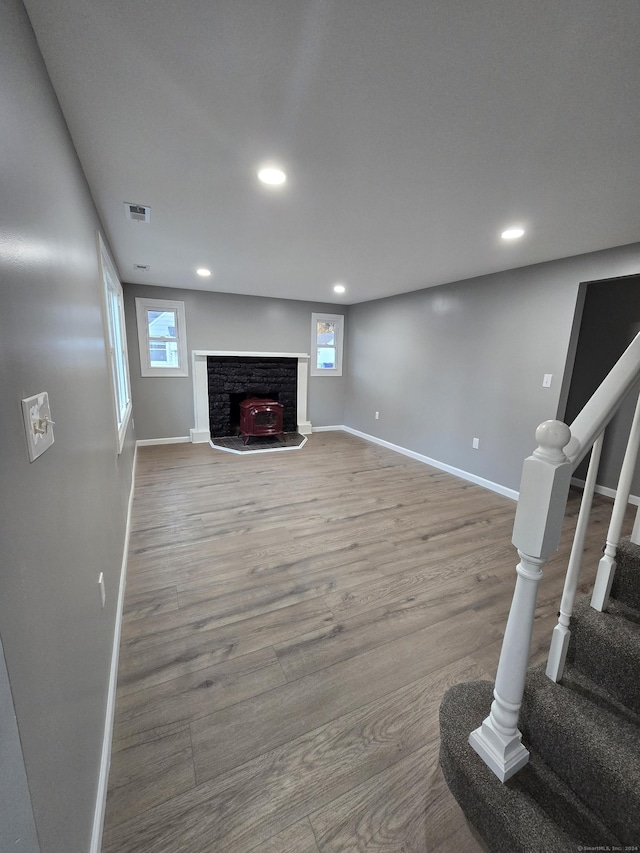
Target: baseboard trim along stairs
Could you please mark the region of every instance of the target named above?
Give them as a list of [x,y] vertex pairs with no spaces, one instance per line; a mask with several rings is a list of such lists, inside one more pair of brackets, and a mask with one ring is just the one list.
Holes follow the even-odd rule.
[[544,665],[529,669],[519,723],[524,744],[531,753],[529,763],[505,783],[501,783],[468,743],[469,733],[479,726],[491,705],[493,685],[485,681],[456,685],[447,692],[440,707],[441,750],[440,760],[447,783],[477,835],[491,853],[562,853],[581,849],[640,850],[640,546],[623,539],[618,549],[616,573],[607,610],[601,613],[590,607],[588,598],[577,602],[571,621],[571,639],[563,678],[557,684],[546,676]]

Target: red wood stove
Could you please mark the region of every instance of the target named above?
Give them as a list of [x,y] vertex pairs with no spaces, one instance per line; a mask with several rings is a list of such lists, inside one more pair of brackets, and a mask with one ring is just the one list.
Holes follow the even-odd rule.
[[273,400],[263,399],[252,397],[240,402],[240,431],[244,444],[247,444],[249,437],[256,436],[265,436],[276,435],[281,441],[285,440],[283,429],[283,405]]

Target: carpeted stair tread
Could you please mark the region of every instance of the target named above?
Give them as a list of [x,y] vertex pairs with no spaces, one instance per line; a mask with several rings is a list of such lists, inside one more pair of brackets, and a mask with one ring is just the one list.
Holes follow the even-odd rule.
[[611,694],[635,713],[640,715],[640,680],[638,676],[638,662],[640,658],[640,613],[623,603],[610,599],[608,610],[602,613],[590,607],[589,597],[585,597],[576,603],[571,621],[571,638],[567,659],[576,668],[582,671],[593,681],[601,685]]
[[528,765],[506,783],[501,783],[468,744],[469,733],[479,725],[488,714],[493,697],[493,685],[488,682],[474,682],[453,686],[442,700],[440,714],[441,740],[440,760],[446,780],[467,818],[494,853],[562,853],[575,850],[580,846],[598,846],[612,848],[620,845],[620,841],[538,755],[532,754]]
[[611,596],[640,612],[640,546],[629,541],[626,537],[619,544],[616,555],[616,569],[611,591]]
[[606,708],[572,689],[570,667],[565,683],[555,684],[545,674],[543,666],[528,671],[520,722],[524,743],[543,760],[576,794],[626,844],[636,844],[640,838],[640,729],[612,708]]

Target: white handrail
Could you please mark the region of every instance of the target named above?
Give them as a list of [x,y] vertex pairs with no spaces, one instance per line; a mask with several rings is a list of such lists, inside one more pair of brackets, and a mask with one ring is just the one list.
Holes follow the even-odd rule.
[[[632,342],[569,428],[561,421],[546,421],[535,430],[539,447],[524,462],[519,498],[512,539],[520,557],[514,594],[501,651],[490,714],[481,725],[469,735],[469,743],[498,777],[504,782],[527,763],[529,754],[521,742],[518,720],[524,690],[538,586],[542,575],[542,566],[558,548],[572,473],[591,448],[640,376],[640,332]],[[630,485],[636,455],[624,475]],[[628,490],[624,498],[625,481],[619,485],[620,500],[628,501]],[[637,428],[640,441],[640,403]],[[572,594],[567,591],[567,603]]]
[[589,451],[598,436],[611,420],[640,375],[640,334],[639,332],[578,415],[571,424],[571,440],[564,449],[567,456],[576,468]]

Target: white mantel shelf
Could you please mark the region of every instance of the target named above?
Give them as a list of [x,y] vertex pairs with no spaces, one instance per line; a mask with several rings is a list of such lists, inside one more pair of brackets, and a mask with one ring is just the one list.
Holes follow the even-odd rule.
[[192,443],[210,442],[207,361],[207,356],[214,356],[253,358],[296,358],[298,363],[297,386],[297,417],[298,431],[305,436],[312,433],[312,426],[307,417],[307,402],[309,363],[310,355],[306,353],[216,351],[207,350],[192,350],[192,370],[194,397],[194,428],[189,431]]

